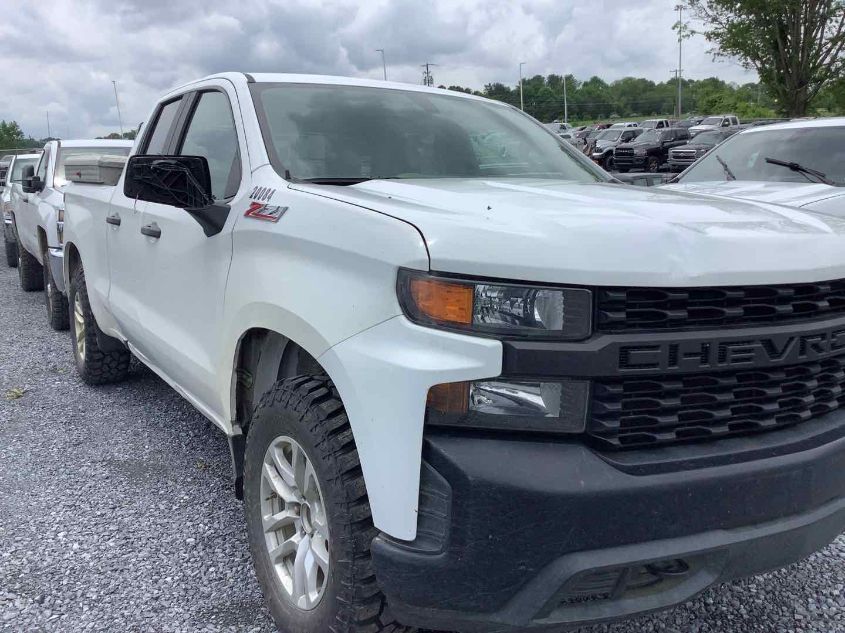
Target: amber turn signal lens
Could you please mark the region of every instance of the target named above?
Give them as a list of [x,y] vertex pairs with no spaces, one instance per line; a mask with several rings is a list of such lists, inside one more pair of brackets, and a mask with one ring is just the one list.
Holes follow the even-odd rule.
[[456,383],[448,383],[436,385],[429,390],[427,400],[427,405],[431,408],[443,413],[464,413],[468,411],[469,393],[469,382],[458,382]]
[[472,286],[429,278],[411,278],[410,283],[410,292],[414,303],[421,314],[433,320],[453,323],[472,324],[473,297],[474,293]]

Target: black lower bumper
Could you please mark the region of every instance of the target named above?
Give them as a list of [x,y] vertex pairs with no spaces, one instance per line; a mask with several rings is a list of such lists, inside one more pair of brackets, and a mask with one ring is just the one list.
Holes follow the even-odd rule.
[[[777,434],[780,450],[748,451],[748,442],[774,442],[750,438],[720,441],[720,449],[741,448],[736,455],[756,455],[752,461],[729,461],[701,468],[702,460],[685,460],[679,448],[674,462],[646,463],[612,462],[582,445],[544,440],[531,441],[429,432],[426,441],[418,537],[413,543],[396,542],[383,535],[373,542],[372,553],[378,580],[397,619],[411,625],[462,631],[496,631],[553,624],[579,624],[621,618],[682,603],[714,583],[761,572],[793,563],[826,545],[845,529],[845,414],[836,413]],[[791,452],[782,449],[787,444],[801,449]]]

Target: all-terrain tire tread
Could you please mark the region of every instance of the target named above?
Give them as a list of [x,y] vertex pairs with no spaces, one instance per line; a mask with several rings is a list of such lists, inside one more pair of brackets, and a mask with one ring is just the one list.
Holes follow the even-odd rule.
[[[415,630],[396,622],[390,614],[385,597],[378,586],[370,555],[370,545],[379,532],[374,526],[359,458],[347,416],[338,392],[328,376],[299,376],[279,381],[262,396],[255,411],[254,422],[261,414],[261,410],[274,405],[282,406],[296,416],[300,424],[311,433],[324,453],[320,457],[333,461],[337,471],[337,487],[344,493],[349,531],[343,538],[348,538],[352,546],[351,566],[353,583],[346,582],[338,592],[338,600],[341,604],[336,620],[330,628],[332,633],[403,633]],[[251,435],[246,438],[249,445]]]

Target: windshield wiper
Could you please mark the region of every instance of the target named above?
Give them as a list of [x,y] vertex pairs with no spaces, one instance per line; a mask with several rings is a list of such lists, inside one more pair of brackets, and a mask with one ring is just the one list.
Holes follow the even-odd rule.
[[731,181],[736,180],[735,176],[728,165],[719,155],[715,155],[716,160],[719,162],[723,169],[727,180]]
[[[826,174],[817,170],[804,166],[796,162],[785,161],[778,159],[766,157],[764,162],[771,164],[785,167],[791,170],[803,174],[810,182],[819,182],[828,185],[835,186],[834,182],[827,178]],[[810,176],[814,177],[816,180],[814,181]]]
[[371,180],[373,178],[361,177],[315,177],[309,178],[298,179],[298,181],[311,184],[324,185],[350,186]]

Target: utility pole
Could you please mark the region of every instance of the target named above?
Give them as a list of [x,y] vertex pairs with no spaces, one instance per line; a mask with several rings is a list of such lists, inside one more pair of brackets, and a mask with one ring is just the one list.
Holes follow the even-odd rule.
[[676,7],[678,14],[678,32],[679,60],[677,70],[677,79],[678,97],[677,101],[678,119],[682,119],[682,44],[685,34],[685,29],[683,21],[683,5],[679,3]]
[[49,111],[46,111],[47,126],[47,130],[48,134],[47,135],[48,139],[52,137],[50,124]]
[[383,76],[385,81],[387,81],[388,77],[386,67],[385,50],[383,49],[375,49],[376,51],[381,53],[382,60],[383,64]]
[[431,63],[426,63],[421,66],[425,69],[423,76],[423,85],[430,86],[434,84],[433,76],[431,72],[430,67],[437,66],[437,64]]
[[114,89],[115,98],[121,134],[122,138],[124,133],[122,122],[122,117],[121,115],[117,89],[115,80],[112,80],[113,85]]
[[566,76],[564,73],[563,80],[563,85],[564,107],[564,123],[568,123],[568,104],[567,93],[566,80]]
[[523,112],[524,110],[523,86],[522,66],[525,65],[525,62],[519,62],[519,78],[520,100],[520,108]]

